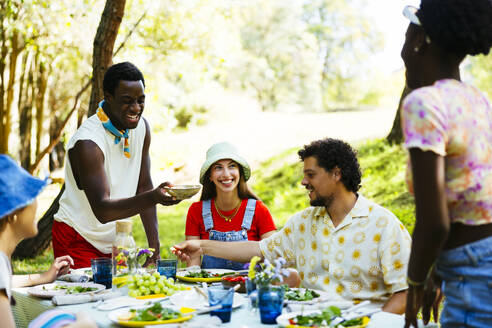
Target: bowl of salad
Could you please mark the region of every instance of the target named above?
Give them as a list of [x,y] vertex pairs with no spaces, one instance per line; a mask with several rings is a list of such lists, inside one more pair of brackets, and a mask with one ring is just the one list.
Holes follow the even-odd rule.
[[236,291],[242,293],[246,293],[246,289],[245,285],[246,277],[245,275],[236,274],[234,275],[227,275],[222,277],[221,280],[223,286],[227,288],[229,288],[233,287],[238,284],[240,284],[240,288]]
[[277,318],[277,323],[282,327],[294,327],[298,328],[311,327],[334,327],[338,328],[342,327],[359,328],[363,328],[367,326],[370,320],[369,317],[365,316],[348,320],[335,324],[333,320],[341,315],[341,310],[335,306],[331,306],[322,310],[317,310],[297,312],[292,312],[283,314]]
[[181,312],[165,307],[161,303],[157,302],[149,306],[134,308],[129,308],[114,310],[108,314],[108,318],[113,322],[122,326],[129,327],[142,327],[150,325],[156,325],[174,323],[182,322],[191,319],[192,315],[185,314]]

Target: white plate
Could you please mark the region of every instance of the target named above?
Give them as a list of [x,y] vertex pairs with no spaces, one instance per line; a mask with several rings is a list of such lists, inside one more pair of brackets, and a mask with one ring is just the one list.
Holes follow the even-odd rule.
[[[99,305],[97,307],[98,310],[106,311],[113,310],[124,307],[137,306],[142,306],[150,300],[144,299],[138,299],[128,296],[122,296],[105,300]],[[161,301],[169,297],[158,298],[152,299],[152,303],[153,302]]]
[[[277,323],[280,327],[285,327],[289,326],[294,327],[290,324],[289,320],[299,315],[308,315],[316,313],[318,313],[318,314],[322,312],[322,310],[305,310],[307,311],[294,312],[286,313],[282,314],[276,319]],[[356,326],[359,327],[361,326]]]
[[[183,270],[179,271],[176,273],[177,279],[179,279],[183,281],[192,282],[220,282],[222,277],[221,276],[217,277],[206,278],[202,278],[186,277],[187,274],[191,272],[199,272],[202,270],[199,268],[191,268],[193,269],[188,268],[187,270]],[[235,272],[237,271],[226,269],[204,269],[204,271],[206,271],[210,274],[236,273]]]
[[131,308],[119,309],[109,312],[107,316],[110,321],[119,325],[127,327],[143,327],[151,325],[156,325],[176,323],[186,321],[191,319],[193,315],[191,314],[183,314],[183,316],[179,318],[166,320],[154,321],[146,321],[142,322],[136,321],[131,321],[121,320],[120,317],[127,315],[130,309],[139,309],[144,308],[149,306],[148,304],[147,306],[133,307]]
[[[170,302],[179,308],[183,307],[192,308],[198,310],[205,310],[209,306],[209,302],[203,296],[199,294],[193,289],[189,290],[178,292],[170,296]],[[238,293],[234,293],[233,303],[232,307],[236,308],[246,303],[246,299]]]
[[[311,300],[306,301],[288,300],[284,297],[284,303],[291,304],[313,304],[317,303],[324,302],[330,299],[329,294],[330,296],[330,294],[324,291],[312,289],[309,289],[313,291],[314,291],[320,295],[320,296]],[[292,290],[305,290],[305,288],[289,288]]]
[[276,320],[278,325],[282,327],[286,327],[290,325],[289,319],[296,317],[298,315],[309,315],[315,313],[321,313],[321,310],[308,310],[304,311],[284,313],[279,316],[278,316]]
[[86,275],[87,276],[91,279],[92,279],[92,271],[91,267],[87,267],[83,268],[75,269],[70,270],[70,274]]
[[65,289],[53,289],[58,285],[73,287],[78,286],[84,287],[88,287],[97,288],[94,291],[71,294],[69,295],[84,295],[86,294],[97,293],[107,288],[104,285],[100,284],[85,282],[87,283],[67,282],[58,281],[54,283],[40,285],[29,288],[27,291],[29,295],[36,296],[42,298],[51,298],[58,295],[68,295]]

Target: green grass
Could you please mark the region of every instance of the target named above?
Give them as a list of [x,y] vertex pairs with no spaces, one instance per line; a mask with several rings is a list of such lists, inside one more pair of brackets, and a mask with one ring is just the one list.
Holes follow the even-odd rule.
[[[408,193],[404,179],[405,175],[406,155],[404,149],[399,145],[389,145],[383,138],[369,141],[357,145],[359,159],[363,173],[361,194],[392,211],[402,222],[412,233],[415,219],[413,197]],[[309,205],[306,189],[301,185],[302,173],[302,165],[297,155],[297,149],[290,149],[272,157],[261,164],[259,168],[255,170],[251,185],[254,190],[270,210],[277,226],[282,227],[288,218],[293,214]],[[158,206],[159,231],[161,243],[161,257],[169,256],[169,247],[183,240],[187,209],[191,205],[191,201],[184,201],[177,205],[170,207]],[[13,264],[15,273],[37,272],[46,270],[53,259],[51,250],[47,250],[42,256],[27,260],[16,260]],[[140,220],[137,216],[134,220],[134,237],[138,246],[147,247],[147,240]]]

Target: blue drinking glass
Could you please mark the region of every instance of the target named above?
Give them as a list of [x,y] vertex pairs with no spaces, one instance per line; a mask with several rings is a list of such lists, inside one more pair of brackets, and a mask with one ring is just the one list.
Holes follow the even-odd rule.
[[230,288],[216,287],[208,287],[209,305],[214,306],[220,304],[222,305],[222,308],[215,310],[210,312],[210,315],[219,317],[223,323],[230,322],[231,316],[232,307],[234,295],[234,291]]
[[176,279],[177,265],[177,260],[175,259],[158,259],[156,265],[157,263],[157,270],[162,277],[163,274],[166,278],[170,278]]
[[93,274],[93,278],[94,282],[103,285],[109,290],[112,286],[112,258],[107,258],[102,257],[100,258],[95,258],[91,259],[91,266]]
[[263,286],[258,289],[258,304],[260,313],[261,323],[266,324],[276,324],[276,319],[282,312],[284,296],[284,289],[280,286]]

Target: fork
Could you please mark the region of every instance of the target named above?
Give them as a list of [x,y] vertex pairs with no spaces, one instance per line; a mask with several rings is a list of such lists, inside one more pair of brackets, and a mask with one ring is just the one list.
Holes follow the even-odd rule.
[[379,312],[382,310],[378,309],[371,309],[364,312],[353,312],[371,303],[367,300],[362,302],[347,309],[343,311],[341,315],[331,320],[330,324],[335,326],[345,321],[354,319],[366,316],[369,316],[377,312]]
[[204,297],[208,302],[208,295],[201,289],[196,286],[193,286],[194,290]]

